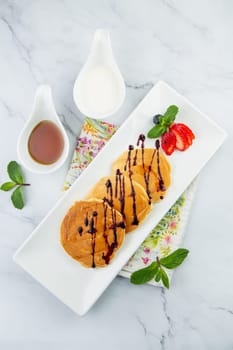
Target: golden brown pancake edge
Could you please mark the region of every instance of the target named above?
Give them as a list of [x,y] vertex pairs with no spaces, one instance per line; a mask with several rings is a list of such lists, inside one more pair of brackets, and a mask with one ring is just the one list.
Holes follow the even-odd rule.
[[[60,242],[67,254],[80,263],[85,267],[103,267],[109,264],[109,263],[123,243],[125,234],[125,229],[123,223],[123,217],[119,212],[101,200],[94,198],[87,200],[77,201],[70,207],[62,221],[60,229]],[[96,232],[94,233],[89,232],[93,221]],[[121,226],[116,226],[114,230],[113,224],[114,224],[113,215],[116,221],[116,224],[121,224]],[[93,256],[93,239],[95,236],[94,259]],[[117,245],[114,245],[115,241],[115,232],[117,239]],[[86,217],[88,220],[88,225],[85,225]],[[82,226],[82,232],[80,235],[79,230]],[[97,212],[97,217],[92,215]],[[104,230],[105,222],[106,224],[106,229]]]

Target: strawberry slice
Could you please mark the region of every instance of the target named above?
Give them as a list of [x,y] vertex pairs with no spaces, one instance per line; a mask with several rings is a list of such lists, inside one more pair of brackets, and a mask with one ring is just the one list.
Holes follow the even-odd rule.
[[176,126],[176,128],[183,130],[183,131],[186,135],[190,146],[191,144],[192,146],[193,139],[195,139],[195,136],[191,129],[186,125],[182,123],[177,123]]
[[167,155],[171,155],[174,151],[176,146],[176,142],[177,142],[175,134],[171,131],[168,131],[162,135],[161,144],[162,148]]
[[187,149],[190,146],[188,138],[182,127],[179,126],[179,124],[173,124],[170,128],[169,130],[172,131],[176,138],[176,143],[175,148],[181,151],[183,151]]

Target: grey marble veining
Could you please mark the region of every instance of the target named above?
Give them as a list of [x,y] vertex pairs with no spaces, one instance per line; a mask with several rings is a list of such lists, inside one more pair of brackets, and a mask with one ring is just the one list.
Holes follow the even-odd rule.
[[218,350],[233,349],[233,249],[232,224],[233,196],[233,143],[232,139],[233,127],[233,47],[232,43],[233,27],[233,2],[229,0],[198,0],[194,1],[156,0],[136,1],[114,0],[64,0],[12,1],[0,1],[0,144],[0,181],[6,180],[6,166],[9,160],[17,159],[16,150],[17,137],[30,112],[36,87],[40,83],[47,83],[52,86],[56,108],[73,146],[81,126],[82,117],[74,104],[72,97],[73,83],[87,56],[95,28],[104,27],[110,30],[114,53],[126,82],[127,94],[123,107],[110,119],[120,124],[159,79],[165,80],[220,124],[228,133],[229,137],[221,149],[202,172],[184,244],[192,252],[185,264],[176,271],[170,291],[146,286],[133,286],[125,279],[117,277],[89,313],[83,318],[77,316],[11,261],[12,255],[58,199],[69,161],[56,173],[44,177],[25,172],[27,180],[31,185],[26,194],[28,204],[22,212],[17,211],[11,206],[6,193],[0,193],[0,349],[65,349],[69,347],[87,349],[155,349],[170,350],[205,349]]

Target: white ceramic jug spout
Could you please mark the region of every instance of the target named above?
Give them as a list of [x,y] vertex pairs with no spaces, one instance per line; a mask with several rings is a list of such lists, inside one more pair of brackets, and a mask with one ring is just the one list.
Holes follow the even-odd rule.
[[90,53],[87,62],[90,63],[90,61],[94,61],[96,64],[111,63],[114,59],[111,45],[110,36],[108,31],[103,29],[97,29],[95,33]]
[[40,85],[37,89],[35,95],[32,111],[30,118],[41,120],[42,115],[44,119],[53,121],[54,119],[55,121],[59,120],[55,109],[53,100],[52,96],[51,87],[48,85]]
[[94,35],[91,49],[86,63],[80,72],[75,82],[73,92],[74,101],[79,109],[83,114],[92,118],[99,119],[106,118],[114,113],[119,109],[123,102],[125,97],[125,86],[123,78],[114,58],[109,32],[103,29],[97,29]]

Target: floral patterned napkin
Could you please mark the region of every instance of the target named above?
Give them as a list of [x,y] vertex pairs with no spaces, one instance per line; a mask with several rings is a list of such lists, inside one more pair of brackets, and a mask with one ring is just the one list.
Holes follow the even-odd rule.
[[[119,275],[129,278],[132,272],[148,265],[153,261],[154,261],[156,256],[163,257],[180,247],[182,242],[185,226],[187,222],[195,189],[195,183],[193,183],[183,194],[170,209],[160,222],[154,228],[139,248],[120,272]],[[114,125],[103,121],[86,118],[82,127],[80,135],[77,139],[77,143],[68,173],[65,182],[63,190],[66,190],[70,188],[73,183],[103,147],[116,131],[117,127]],[[151,284],[158,286],[162,284],[155,282],[148,282]],[[173,272],[168,271],[170,279]]]

